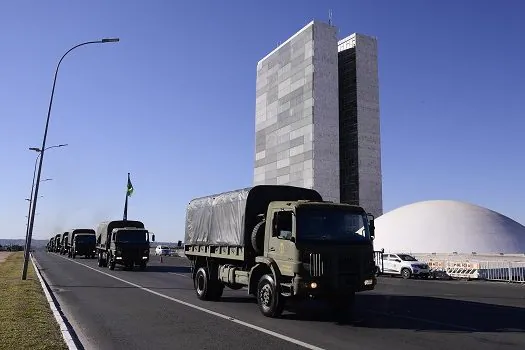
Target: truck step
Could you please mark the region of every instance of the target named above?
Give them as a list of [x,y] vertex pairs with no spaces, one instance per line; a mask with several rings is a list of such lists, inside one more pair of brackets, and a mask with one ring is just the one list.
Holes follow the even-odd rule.
[[292,283],[281,283],[281,295],[285,297],[290,297],[292,294]]

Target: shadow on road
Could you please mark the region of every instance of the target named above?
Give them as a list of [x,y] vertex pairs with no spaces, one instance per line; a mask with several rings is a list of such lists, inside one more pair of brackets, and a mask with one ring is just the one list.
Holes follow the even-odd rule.
[[250,296],[242,297],[237,297],[223,296],[220,300],[220,302],[239,303],[251,303],[256,304],[256,300],[255,298]]
[[[494,305],[468,301],[431,297],[362,294],[357,296],[354,317],[357,321],[353,326],[368,328],[395,329],[407,329],[419,331],[475,332],[525,332],[525,308]],[[286,309],[295,312],[283,314],[282,318],[303,321],[335,322],[334,316],[322,308],[322,303],[312,302],[307,308],[300,305],[294,305]]]
[[185,273],[190,273],[191,271],[190,267],[186,266],[182,266],[164,265],[148,265],[146,269],[146,271],[151,272],[164,272]]

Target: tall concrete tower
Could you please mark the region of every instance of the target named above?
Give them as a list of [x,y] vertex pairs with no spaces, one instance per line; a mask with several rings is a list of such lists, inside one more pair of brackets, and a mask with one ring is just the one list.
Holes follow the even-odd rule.
[[381,158],[378,71],[377,48],[377,42],[375,38],[358,34],[352,34],[338,42],[339,82],[339,92],[340,178],[340,184],[341,202],[360,205],[377,217],[383,214],[382,195],[382,181]]
[[339,128],[337,43],[336,28],[324,23],[312,21],[257,63],[256,121],[256,145],[254,184],[284,184],[317,189],[326,200],[339,201],[339,159],[338,132]]
[[328,24],[312,21],[257,63],[256,100],[256,132],[254,184],[284,184],[315,189],[327,200],[361,205],[376,216],[382,215],[382,194],[377,61],[377,43],[375,39],[364,35],[354,34],[338,42],[336,28]]

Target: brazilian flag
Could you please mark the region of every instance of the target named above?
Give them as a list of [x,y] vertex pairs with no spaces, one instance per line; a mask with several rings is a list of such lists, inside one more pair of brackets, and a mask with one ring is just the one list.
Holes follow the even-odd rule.
[[130,175],[128,172],[127,192],[127,197],[132,196],[132,195],[134,191],[134,189],[130,179]]

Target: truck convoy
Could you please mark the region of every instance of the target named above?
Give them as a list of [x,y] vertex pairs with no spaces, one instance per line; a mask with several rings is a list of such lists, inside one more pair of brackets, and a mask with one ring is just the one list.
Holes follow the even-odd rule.
[[[142,222],[129,220],[119,220],[115,221],[102,222],[98,226],[96,232],[96,249],[99,267],[107,267],[111,270],[115,269],[116,264],[122,265],[126,269],[132,269],[137,264],[141,270],[145,269],[149,260],[150,242],[150,234]],[[151,234],[151,241],[154,242],[155,238],[155,234]]]
[[86,229],[78,228],[70,230],[71,236],[69,242],[68,253],[68,257],[75,259],[78,254],[87,258],[94,258],[96,251],[96,235],[95,230],[91,229]]
[[220,300],[225,286],[235,290],[246,286],[250,295],[255,295],[262,314],[269,317],[279,317],[288,300],[322,299],[331,302],[340,316],[344,315],[353,304],[355,293],[374,289],[376,284],[373,243],[374,235],[374,218],[359,206],[324,201],[319,193],[312,189],[279,185],[260,185],[249,188],[193,199],[187,206],[185,232],[185,255],[191,260],[193,281],[197,297],[202,300]]

